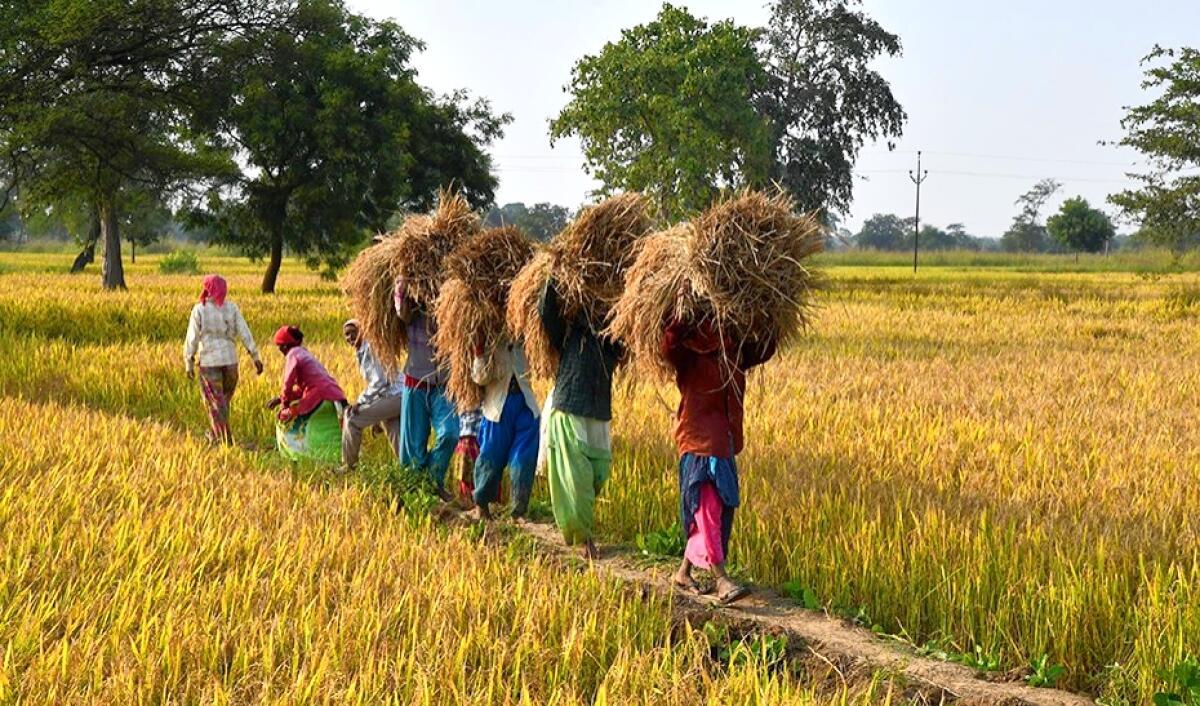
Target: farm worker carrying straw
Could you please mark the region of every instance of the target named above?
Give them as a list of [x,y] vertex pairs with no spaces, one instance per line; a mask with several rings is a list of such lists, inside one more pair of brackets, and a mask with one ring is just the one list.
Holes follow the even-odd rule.
[[364,430],[381,424],[395,454],[399,456],[400,440],[400,421],[403,387],[402,381],[387,373],[367,342],[363,339],[357,320],[352,319],[343,323],[343,337],[355,350],[355,356],[366,387],[355,402],[346,411],[342,430],[341,447],[343,470],[353,470],[358,463]]
[[522,346],[506,340],[499,343],[489,357],[484,357],[482,348],[477,349],[472,371],[473,382],[484,387],[482,408],[483,419],[479,430],[479,455],[475,465],[474,499],[481,519],[491,519],[489,505],[497,500],[503,472],[507,465],[510,474],[512,501],[511,516],[518,519],[525,517],[534,482],[539,442],[539,406],[529,380],[526,360]]
[[543,291],[540,303],[540,317],[547,336],[560,360],[554,386],[553,408],[547,421],[547,468],[553,512],[558,526],[569,544],[582,544],[584,557],[596,558],[598,553],[593,540],[595,501],[609,475],[611,464],[612,379],[623,354],[622,346],[596,332],[584,317],[569,321],[564,318],[555,281],[551,278]]
[[267,403],[269,409],[279,408],[277,415],[277,443],[281,454],[293,460],[312,459],[336,464],[341,452],[341,415],[346,403],[345,395],[337,383],[322,365],[303,345],[304,336],[301,330],[292,326],[283,326],[275,332],[274,342],[286,360],[281,394]]
[[233,438],[229,421],[230,404],[238,382],[238,360],[236,343],[239,338],[253,360],[257,375],[262,375],[263,367],[254,339],[236,303],[227,300],[228,285],[223,278],[215,274],[204,277],[199,301],[191,310],[184,348],[185,369],[189,378],[195,378],[195,358],[199,358],[201,392],[210,416],[211,429],[206,436],[214,443],[233,444]]
[[[400,461],[402,466],[426,477],[433,485],[438,496],[445,501],[453,500],[444,487],[446,473],[459,437],[459,418],[457,409],[445,394],[446,373],[436,364],[431,339],[436,332],[436,321],[423,308],[407,297],[405,278],[399,277],[395,280],[394,303],[397,315],[406,324],[408,351],[404,369],[404,383],[402,396]],[[429,446],[430,431],[434,434],[433,446]]]
[[740,501],[735,457],[743,448],[743,402],[746,384],[745,371],[772,358],[776,347],[773,339],[740,343],[720,335],[708,322],[697,325],[675,322],[666,328],[662,343],[662,356],[675,368],[677,385],[681,395],[676,421],[675,436],[680,457],[679,476],[681,519],[687,541],[684,558],[673,580],[678,587],[703,592],[691,574],[692,566],[713,572],[720,603],[729,604],[747,595],[748,590],[731,580],[724,568],[735,511]]
[[712,570],[721,603],[728,604],[745,596],[748,589],[735,583],[724,570],[735,511],[741,501],[735,456],[743,450],[743,412],[747,370],[771,359],[779,342],[785,342],[808,327],[813,292],[820,278],[804,263],[823,248],[824,232],[818,218],[798,213],[786,194],[747,191],[727,196],[689,222],[678,224],[646,238],[626,278],[624,292],[614,308],[608,332],[629,347],[637,364],[646,374],[673,378],[681,394],[674,433],[680,457],[678,472],[681,518],[686,541],[684,559],[672,580],[677,587],[704,593],[692,576],[692,567]]

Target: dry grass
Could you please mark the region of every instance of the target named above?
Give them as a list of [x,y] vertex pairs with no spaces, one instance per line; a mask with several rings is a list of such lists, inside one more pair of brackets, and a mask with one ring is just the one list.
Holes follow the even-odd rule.
[[600,330],[606,325],[610,310],[623,292],[625,271],[636,258],[640,241],[653,230],[648,200],[640,193],[627,193],[611,197],[586,209],[559,234],[553,238],[549,246],[552,274],[562,298],[564,314],[568,319],[583,317],[594,329]]
[[343,290],[350,302],[350,307],[360,326],[360,331],[384,367],[393,373],[399,369],[407,346],[407,329],[394,308],[394,281],[397,273],[393,267],[392,247],[396,240],[391,239],[369,247],[361,252],[351,264],[342,282]]
[[447,392],[460,410],[477,409],[482,402],[482,391],[471,379],[472,364],[477,348],[486,359],[507,336],[505,316],[509,290],[513,280],[533,255],[533,247],[528,238],[517,228],[510,226],[485,230],[460,245],[446,260],[447,281],[443,285],[435,307],[435,317],[439,325],[433,341],[438,358],[450,368]]
[[689,223],[682,224],[645,238],[637,258],[627,273],[624,292],[614,308],[609,333],[631,349],[641,370],[648,375],[671,375],[670,363],[662,359],[660,345],[665,325],[673,321],[709,325],[737,345],[769,338],[785,343],[808,325],[817,277],[808,261],[823,247],[823,231],[812,216],[794,214],[792,202],[783,194],[769,196],[760,192],[745,192],[716,205]]
[[530,369],[534,376],[546,380],[552,380],[557,373],[560,357],[548,338],[542,325],[539,310],[540,297],[550,277],[552,264],[550,254],[540,250],[519,273],[512,283],[506,309],[506,319],[508,331],[512,340],[522,342]]
[[343,289],[349,299],[354,316],[359,320],[364,337],[384,367],[393,373],[400,368],[407,348],[406,327],[395,310],[395,284],[398,278],[404,278],[406,296],[419,306],[432,308],[445,278],[444,260],[452,250],[478,231],[481,221],[462,195],[442,189],[439,193],[437,209],[431,214],[414,214],[407,217],[399,229],[389,234],[378,243],[362,251],[351,265],[343,281]]

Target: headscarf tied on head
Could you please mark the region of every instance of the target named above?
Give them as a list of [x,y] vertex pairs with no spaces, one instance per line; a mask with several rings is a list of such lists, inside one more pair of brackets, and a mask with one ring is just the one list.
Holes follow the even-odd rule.
[[202,290],[199,302],[203,304],[211,301],[216,307],[222,307],[225,302],[228,289],[227,282],[221,276],[213,274],[205,277],[203,281]]
[[282,346],[286,345],[293,346],[297,346],[301,345],[301,338],[295,334],[300,333],[295,327],[289,326],[282,326],[276,332],[274,336],[274,343],[278,346]]

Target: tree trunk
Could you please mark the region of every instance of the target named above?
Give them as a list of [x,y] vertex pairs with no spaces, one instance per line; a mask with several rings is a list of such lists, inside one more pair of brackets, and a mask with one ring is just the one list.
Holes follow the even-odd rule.
[[81,251],[76,257],[71,268],[71,273],[78,273],[83,271],[87,265],[94,262],[96,245],[99,239],[101,228],[99,218],[93,213],[89,230],[88,236]]
[[131,239],[131,264],[136,264],[136,241]]
[[99,208],[99,214],[105,250],[102,283],[104,289],[110,290],[119,289],[123,290],[127,289],[124,277],[123,266],[121,258],[121,246],[118,216],[115,205],[111,203],[102,203]]
[[263,293],[270,294],[275,293],[277,278],[281,268],[283,244],[283,233],[282,218],[273,228],[270,256],[261,287]]

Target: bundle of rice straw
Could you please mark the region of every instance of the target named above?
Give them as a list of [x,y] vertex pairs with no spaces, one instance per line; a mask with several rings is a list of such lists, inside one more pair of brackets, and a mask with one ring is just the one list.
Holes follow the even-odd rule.
[[392,268],[393,260],[388,246],[395,240],[387,239],[380,243],[363,250],[352,263],[342,283],[343,290],[350,300],[350,305],[353,315],[359,322],[360,331],[386,370],[393,373],[399,369],[403,352],[407,348],[406,327],[397,314],[394,305],[394,283],[395,273]]
[[625,270],[636,259],[639,243],[651,230],[652,222],[646,197],[636,193],[627,193],[609,198],[584,210],[579,217],[553,238],[546,250],[537,254],[513,281],[507,308],[507,321],[511,339],[522,342],[532,373],[542,379],[553,379],[557,372],[559,359],[542,326],[538,308],[541,293],[551,276],[556,281],[566,318],[586,321],[598,331],[603,330],[612,307],[621,295]]
[[507,338],[506,309],[510,287],[513,280],[533,255],[533,247],[528,238],[517,228],[509,226],[485,230],[463,242],[446,259],[445,267],[447,278],[436,301],[434,313],[439,326],[432,342],[440,363],[448,365],[450,374],[446,393],[461,411],[478,408],[482,402],[482,390],[470,379],[475,347],[480,345],[488,358],[503,338]]
[[444,189],[439,192],[437,209],[430,215],[416,215],[408,217],[396,233],[383,241],[392,257],[392,271],[405,279],[407,296],[419,306],[432,307],[446,277],[443,260],[468,238],[478,233],[481,226],[480,219],[461,194]]
[[438,206],[432,214],[415,214],[408,216],[400,227],[360,253],[351,265],[343,282],[343,289],[350,299],[352,312],[359,321],[362,334],[386,370],[391,374],[399,370],[407,347],[406,328],[394,309],[394,289],[396,278],[405,277],[407,296],[421,306],[432,307],[444,278],[443,260],[459,243],[480,230],[480,219],[461,195],[442,188],[438,196]]
[[660,356],[664,325],[674,320],[696,323],[707,322],[738,343],[769,335],[782,343],[808,327],[818,275],[804,264],[805,259],[823,250],[823,227],[813,215],[795,215],[791,199],[781,192],[771,195],[756,191],[746,191],[720,202],[689,222],[647,237],[637,260],[627,274],[625,291],[615,307],[608,333],[625,343],[645,372],[669,375],[674,371]]
[[551,273],[551,259],[547,250],[538,251],[512,282],[507,303],[506,319],[510,338],[515,341],[522,342],[531,372],[534,376],[544,379],[552,379],[556,376],[559,363],[559,357],[542,327],[539,311],[540,295]]
[[635,260],[640,240],[652,231],[652,222],[647,199],[640,193],[627,193],[609,198],[594,206],[587,208],[550,242],[551,273],[557,284],[567,319],[583,317],[599,331],[605,326],[611,309],[623,292],[625,271]]

